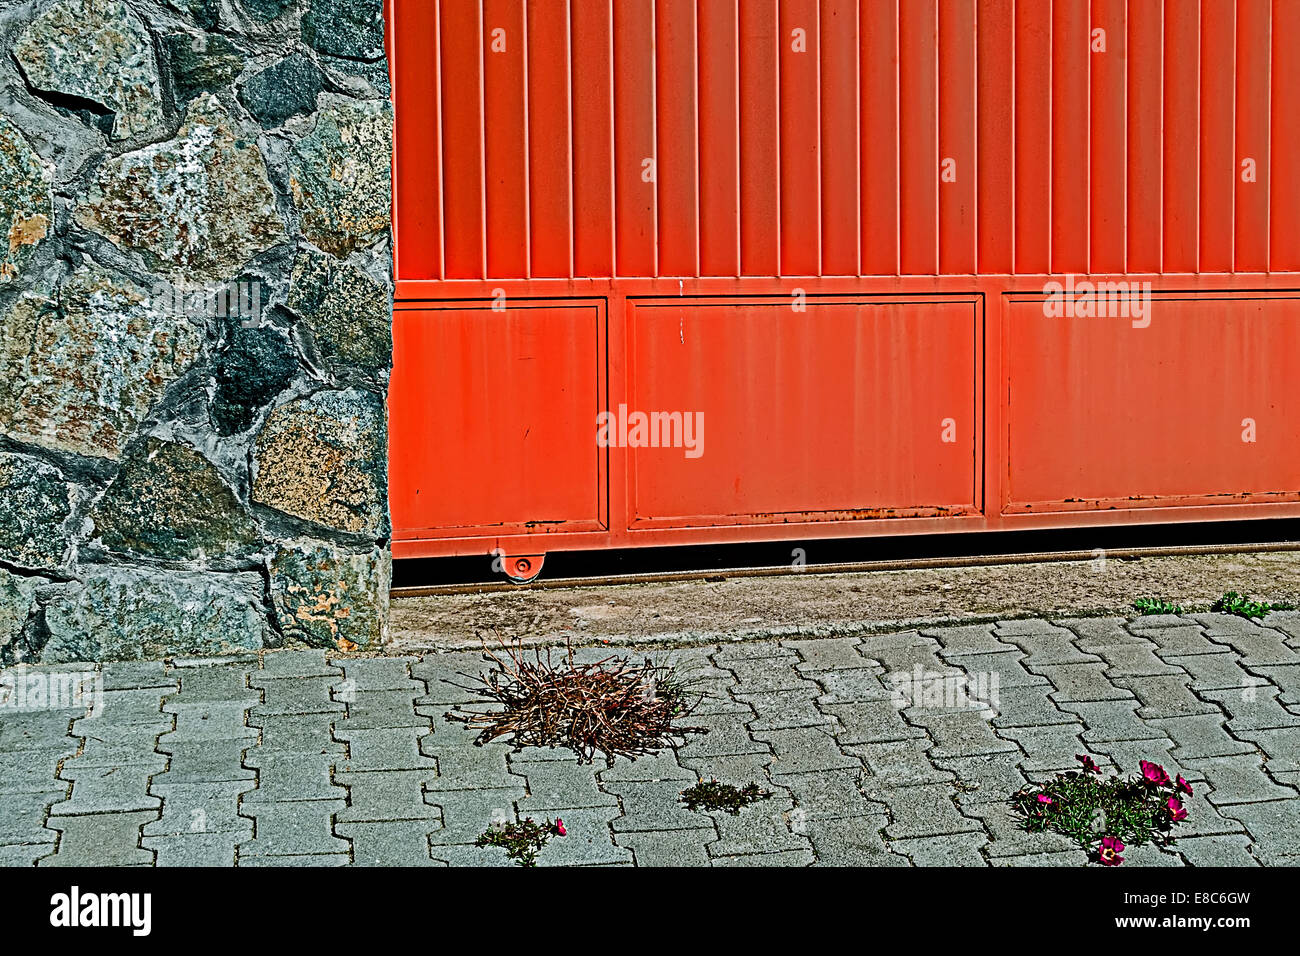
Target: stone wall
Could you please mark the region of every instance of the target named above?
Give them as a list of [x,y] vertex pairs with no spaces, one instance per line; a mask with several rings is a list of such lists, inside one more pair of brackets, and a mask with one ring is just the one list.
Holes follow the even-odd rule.
[[296,643],[351,649],[376,646],[385,636],[390,571],[385,397],[391,361],[390,108],[381,0],[0,0],[0,231],[0,420],[0,664],[233,652]]

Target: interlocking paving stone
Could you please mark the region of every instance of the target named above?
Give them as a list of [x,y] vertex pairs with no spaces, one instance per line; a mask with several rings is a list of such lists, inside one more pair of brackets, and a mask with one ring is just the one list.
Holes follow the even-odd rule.
[[841,751],[834,737],[823,728],[805,728],[801,729],[754,731],[753,736],[757,739],[771,745],[774,755],[768,771],[773,775],[825,771],[859,767],[859,762]]
[[157,812],[139,812],[109,813],[51,818],[49,825],[60,832],[58,851],[55,855],[42,859],[38,865],[90,867],[101,866],[147,866],[155,862],[151,851],[140,848],[141,827],[157,817]]
[[713,822],[705,812],[687,810],[681,799],[681,792],[692,783],[687,781],[664,781],[660,782],[625,782],[607,785],[621,800],[625,814],[614,819],[612,825],[616,834],[633,831],[713,829]]
[[1202,692],[1204,697],[1219,704],[1229,716],[1225,727],[1236,736],[1243,731],[1266,730],[1284,728],[1300,728],[1300,718],[1283,708],[1277,699],[1280,690],[1268,685],[1254,685],[1240,689]]
[[838,704],[822,704],[823,710],[837,718],[841,729],[834,731],[835,738],[842,745],[875,743],[923,738],[926,731],[907,722],[893,700],[875,700],[861,702]]
[[1250,803],[1224,807],[1222,813],[1243,823],[1253,839],[1256,857],[1266,864],[1275,865],[1284,857],[1295,856],[1295,849],[1300,843],[1300,813],[1294,800],[1289,799],[1259,803]]
[[1183,623],[1178,626],[1166,627],[1154,627],[1140,631],[1141,635],[1157,645],[1156,656],[1166,660],[1172,657],[1178,657],[1229,653],[1232,649],[1224,644],[1210,641],[1201,625]]
[[1206,637],[1217,643],[1228,645],[1240,655],[1245,666],[1276,664],[1289,664],[1300,663],[1300,654],[1286,644],[1287,635],[1283,632],[1263,627],[1239,617],[1221,614],[1206,614],[1196,616],[1206,627]]
[[51,749],[0,752],[0,795],[22,793],[43,793],[61,785],[57,772],[60,761],[70,758],[77,750],[77,742],[70,738],[64,738],[61,744]]
[[[430,840],[435,845],[473,843],[493,822],[504,822],[516,819],[514,803],[525,795],[522,786],[518,788],[458,790],[450,790],[429,794],[429,801],[442,812],[443,827],[430,835]],[[435,852],[434,859],[446,859]]]
[[879,669],[867,668],[860,668],[836,671],[822,671],[817,674],[817,682],[824,691],[818,702],[826,705],[878,701],[889,701],[895,698],[894,690],[883,682]]
[[1294,798],[1299,795],[1295,790],[1274,783],[1263,770],[1263,758],[1255,753],[1239,756],[1204,758],[1186,761],[1187,765],[1205,776],[1213,788],[1207,799],[1212,804],[1219,807],[1235,804]]
[[707,845],[708,854],[713,858],[751,854],[759,854],[810,849],[810,843],[806,835],[797,835],[791,831],[791,811],[795,809],[788,796],[777,793],[772,798],[751,804],[734,816],[725,812],[712,812],[708,814],[716,825],[719,838]]
[[146,766],[98,767],[74,767],[78,757],[64,763],[62,778],[73,781],[70,799],[54,804],[50,809],[51,816],[111,813],[161,809],[161,799],[148,793],[150,776],[163,770],[166,765],[165,758],[158,756],[153,764]]
[[55,848],[53,843],[47,844],[0,845],[0,867],[29,867],[38,864],[38,861],[54,852]]
[[716,835],[704,837],[696,830],[686,830],[638,832],[619,832],[616,827],[615,840],[618,846],[631,850],[637,866],[650,867],[704,866],[711,865],[705,844],[716,839]]
[[812,865],[814,858],[811,849],[803,849],[782,852],[724,856],[713,858],[712,866],[723,867],[800,867]]
[[821,690],[810,683],[808,687],[793,691],[773,692],[754,694],[737,694],[735,698],[744,703],[756,716],[748,724],[751,731],[764,730],[777,730],[830,725],[836,724],[834,718],[819,710],[814,695]]
[[1191,865],[1200,867],[1223,866],[1258,866],[1259,862],[1249,851],[1251,844],[1249,836],[1244,834],[1226,834],[1214,836],[1188,837],[1179,836],[1174,848],[1179,855]]
[[862,759],[866,766],[866,777],[871,788],[909,787],[921,784],[951,781],[955,778],[951,772],[935,768],[928,756],[930,743],[927,739],[848,746],[844,750]]
[[1132,699],[1134,695],[1126,689],[1111,682],[1105,674],[1110,664],[1104,662],[1061,665],[1045,665],[1038,669],[1057,689],[1049,695],[1055,702],[1086,702],[1119,699]]
[[426,728],[412,727],[354,730],[347,720],[336,725],[335,736],[348,744],[348,756],[338,762],[339,770],[363,771],[394,770],[437,770],[437,760],[420,752],[420,740],[429,733]]
[[145,836],[142,841],[143,848],[155,854],[155,865],[162,867],[230,867],[235,865],[237,844],[251,837],[251,820],[248,831],[237,833],[186,833],[161,836]]
[[[0,734],[0,863],[49,865],[96,856],[135,865],[511,864],[502,851],[471,846],[493,820],[564,817],[571,836],[551,839],[542,865],[759,865],[916,864],[1080,865],[1084,852],[1053,834],[1027,834],[1007,812],[1006,797],[1027,783],[1077,768],[1077,752],[1128,775],[1148,758],[1191,780],[1195,790],[1172,853],[1150,848],[1126,854],[1128,865],[1300,863],[1296,830],[1300,809],[1300,613],[1254,622],[1221,616],[1015,621],[864,636],[750,641],[653,653],[690,673],[713,699],[685,721],[711,730],[650,757],[581,766],[568,748],[511,750],[508,738],[476,748],[474,732],[442,715],[475,695],[440,682],[458,670],[482,671],[477,652],[398,658],[328,658],[322,651],[275,651],[239,660],[106,664],[104,715],[87,718],[84,708],[4,714]],[[679,792],[699,778],[742,785],[755,781],[774,795],[731,816],[686,811]],[[988,720],[984,705],[946,692],[997,674],[997,713]],[[582,662],[642,651],[593,646],[574,653]],[[925,684],[901,712],[893,703],[919,669]],[[98,827],[108,843],[91,844]]]
[[1186,674],[1182,675],[1154,675],[1137,678],[1115,678],[1115,683],[1132,691],[1142,703],[1136,712],[1141,719],[1168,717],[1189,716],[1218,713],[1218,708],[1197,696],[1191,689]]
[[[949,784],[929,784],[902,788],[891,788],[880,791],[880,798],[888,804],[891,820],[884,832],[892,839],[943,835],[982,829],[979,822],[959,813],[952,799],[954,792]],[[869,791],[868,796],[876,796]]]
[[1133,700],[1104,702],[1061,702],[1061,708],[1078,716],[1086,727],[1082,735],[1083,740],[1091,744],[1119,740],[1161,739],[1165,736],[1162,731],[1149,725],[1136,715],[1138,704]]
[[567,833],[565,837],[553,836],[538,858],[538,866],[611,865],[633,862],[631,849],[615,845],[610,824],[619,814],[618,807],[608,808],[590,808],[560,809],[546,816],[552,819],[557,816],[563,819]]
[[239,797],[254,787],[253,781],[223,782],[200,784],[158,784],[163,777],[155,777],[149,792],[162,800],[162,811],[159,819],[146,825],[144,832],[146,836],[165,836],[191,834],[212,834],[251,831],[251,821],[238,813]]
[[941,836],[894,840],[891,847],[895,852],[905,854],[918,866],[976,866],[988,865],[980,850],[988,844],[988,836],[979,832],[968,832]]
[[780,778],[780,785],[788,790],[804,820],[824,820],[845,817],[853,818],[884,814],[885,803],[867,798],[859,786],[860,771],[850,770],[784,775]]
[[351,841],[354,864],[360,866],[437,866],[430,854],[429,833],[433,831],[427,824],[416,821],[401,820],[358,823],[338,823],[335,828],[336,834]]
[[994,626],[990,624],[980,624],[930,629],[924,629],[918,633],[923,637],[934,639],[940,644],[939,655],[944,658],[973,655],[983,655],[1003,653],[1012,649],[994,635]]
[[344,791],[332,783],[332,760],[331,756],[271,753],[260,749],[250,751],[245,758],[246,764],[258,771],[257,787],[243,797],[243,805],[284,803],[296,801],[330,801],[345,797]]
[[838,638],[807,641],[787,640],[782,642],[782,646],[795,650],[803,660],[796,668],[801,672],[812,672],[825,670],[861,668],[865,662],[856,650],[860,640],[854,638]]
[[433,778],[428,772],[416,770],[350,773],[340,772],[335,775],[335,783],[348,789],[349,807],[335,816],[339,822],[375,822],[417,820],[441,820],[441,813],[427,788]]
[[1125,867],[1177,867],[1185,864],[1177,851],[1177,845],[1170,848],[1163,848],[1154,844],[1147,844],[1142,846],[1128,845],[1123,853]]
[[241,862],[247,858],[259,856],[289,856],[346,853],[350,850],[348,842],[333,836],[331,818],[345,809],[346,804],[344,800],[277,803],[244,803],[241,811],[255,821],[255,838],[239,845],[238,850]]
[[1256,682],[1256,678],[1242,667],[1235,655],[1225,654],[1202,654],[1183,657],[1170,655],[1164,658],[1170,665],[1175,665],[1192,676],[1191,688],[1195,691],[1230,689],[1239,689]]
[[578,765],[575,759],[571,761],[539,762],[526,765],[526,769],[520,766],[513,767],[516,773],[526,775],[528,794],[518,801],[520,813],[534,815],[559,808],[587,808],[617,806],[618,801],[616,797],[601,790],[596,777],[598,766],[590,764]]
[[1171,755],[1181,762],[1204,757],[1229,756],[1253,752],[1256,748],[1235,738],[1226,731],[1222,713],[1187,717],[1155,718],[1150,720],[1151,726],[1169,737],[1177,745]]
[[962,784],[955,796],[965,812],[967,807],[978,803],[1003,802],[1011,795],[1026,785],[1028,781],[1020,768],[1021,753],[1016,749],[1010,752],[975,756],[951,757],[933,756],[934,762],[941,769],[952,772]]
[[327,662],[325,652],[317,649],[305,649],[303,650],[285,650],[268,653],[264,655],[259,677],[305,678],[326,676],[337,677],[342,675],[342,669]]
[[881,833],[888,820],[882,815],[828,819],[814,818],[806,822],[807,835],[811,841],[819,866],[891,866],[906,867],[912,865],[909,857],[891,852]]

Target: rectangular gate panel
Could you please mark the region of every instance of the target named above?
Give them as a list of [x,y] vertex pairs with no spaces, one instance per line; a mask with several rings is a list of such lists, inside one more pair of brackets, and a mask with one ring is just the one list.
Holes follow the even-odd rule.
[[1300,500],[1300,341],[1300,298],[1276,291],[1268,294],[1154,294],[1148,317],[1045,316],[1043,297],[1015,297],[1008,307],[1005,367],[1008,411],[1009,512],[1135,508],[1217,502],[1244,503]]
[[397,306],[394,317],[395,367],[390,389],[390,499],[397,539],[455,535],[600,530],[606,527],[606,454],[594,441],[595,418],[605,403],[605,338],[603,302],[583,303],[514,303],[498,312],[488,303],[413,303]]
[[627,415],[673,415],[696,424],[696,446],[628,447],[631,527],[777,523],[970,514],[978,510],[978,465],[981,313],[978,299],[809,301],[797,312],[790,297],[761,300],[628,300]]

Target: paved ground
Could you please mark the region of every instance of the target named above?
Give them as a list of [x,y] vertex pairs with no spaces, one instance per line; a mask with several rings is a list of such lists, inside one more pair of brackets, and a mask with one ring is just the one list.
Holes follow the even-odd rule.
[[[94,717],[70,709],[0,710],[0,862],[12,865],[505,864],[504,851],[471,846],[494,816],[563,816],[569,836],[552,840],[539,859],[545,864],[880,865],[1078,865],[1084,854],[1064,839],[1018,831],[1003,802],[1023,783],[1075,765],[1075,753],[1088,752],[1128,773],[1148,757],[1195,782],[1190,818],[1174,850],[1132,849],[1126,865],[1300,863],[1300,613],[1274,613],[1263,626],[1227,616],[1023,620],[855,638],[741,642],[664,651],[702,680],[710,698],[695,721],[711,729],[675,753],[592,768],[562,750],[513,753],[503,743],[474,748],[465,729],[441,716],[468,695],[441,681],[461,668],[477,669],[475,654],[327,660],[319,651],[282,651],[247,661],[104,664],[102,710]],[[686,811],[677,795],[699,777],[764,785],[775,795],[733,816]],[[920,690],[901,711],[890,699],[898,678],[921,675]],[[59,669],[39,667],[22,675],[30,688]],[[983,700],[954,699],[959,685]]]

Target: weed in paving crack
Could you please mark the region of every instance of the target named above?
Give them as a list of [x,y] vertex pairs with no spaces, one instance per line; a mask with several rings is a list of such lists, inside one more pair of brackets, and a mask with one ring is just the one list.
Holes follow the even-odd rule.
[[537,855],[546,845],[552,835],[564,837],[567,833],[560,819],[540,825],[529,818],[519,822],[494,823],[477,838],[475,845],[479,847],[496,846],[505,849],[509,858],[524,867],[535,867]]
[[689,810],[696,811],[703,809],[711,811],[721,810],[733,815],[738,815],[741,809],[748,804],[772,797],[771,792],[760,788],[757,784],[752,782],[741,788],[711,780],[707,782],[702,781],[681,793],[682,801]]
[[1211,607],[1212,612],[1231,614],[1249,619],[1254,618],[1264,618],[1270,611],[1279,610],[1293,610],[1297,608],[1294,604],[1283,602],[1279,603],[1257,602],[1249,599],[1235,591],[1229,591],[1220,597]]
[[1136,600],[1132,606],[1140,615],[1178,614],[1182,614],[1184,610],[1181,606],[1160,598],[1143,597]]

